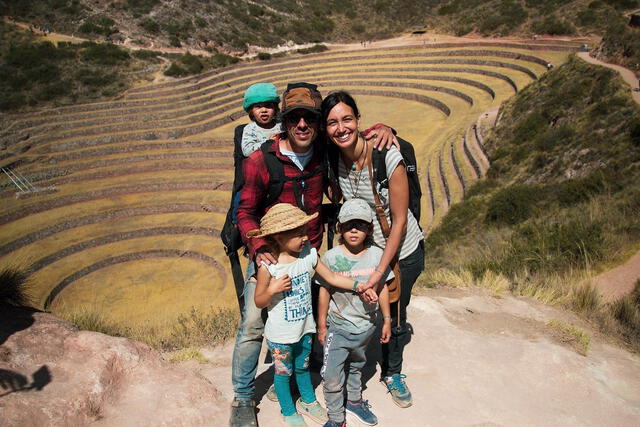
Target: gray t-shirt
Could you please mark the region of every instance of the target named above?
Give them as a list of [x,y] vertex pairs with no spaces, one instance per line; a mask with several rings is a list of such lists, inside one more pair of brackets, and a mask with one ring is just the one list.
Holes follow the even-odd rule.
[[[378,304],[365,302],[354,292],[333,287],[319,278],[320,285],[328,289],[331,295],[328,317],[328,321],[331,326],[353,333],[361,333],[369,329],[376,319]],[[322,261],[330,270],[361,282],[366,282],[379,263],[383,250],[375,246],[370,247],[358,256],[352,255],[340,245],[326,252],[322,257]],[[388,269],[384,277],[384,282],[391,280],[394,276],[392,271]]]

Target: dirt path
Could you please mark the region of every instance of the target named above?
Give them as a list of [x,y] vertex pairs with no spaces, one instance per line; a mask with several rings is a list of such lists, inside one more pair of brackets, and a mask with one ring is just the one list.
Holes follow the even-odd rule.
[[587,62],[594,64],[601,65],[619,72],[622,77],[631,87],[632,93],[632,97],[636,103],[640,104],[640,91],[637,89],[640,89],[639,80],[636,76],[634,72],[624,67],[617,65],[604,62],[590,56],[588,52],[577,52],[579,57]]
[[[570,342],[570,337],[547,325],[551,319],[587,329],[578,319],[567,313],[532,301],[510,297],[495,298],[480,290],[460,290],[444,288],[428,291],[427,295],[415,296],[409,308],[409,318],[415,332],[405,351],[405,373],[414,397],[413,407],[401,409],[394,405],[377,379],[379,374],[371,364],[365,369],[366,387],[363,398],[368,399],[379,419],[379,426],[535,426],[552,425],[575,426],[636,426],[640,417],[640,358],[593,336],[586,356],[581,355]],[[208,363],[186,362],[182,366],[208,379],[222,394],[228,404],[233,398],[230,375],[233,342],[222,348],[207,351]],[[271,372],[262,364],[257,382],[260,427],[279,426],[278,405],[263,397],[271,379]],[[359,422],[348,418],[348,426],[360,426]],[[320,385],[317,390],[319,400],[323,402]],[[313,384],[320,384],[316,374]]]

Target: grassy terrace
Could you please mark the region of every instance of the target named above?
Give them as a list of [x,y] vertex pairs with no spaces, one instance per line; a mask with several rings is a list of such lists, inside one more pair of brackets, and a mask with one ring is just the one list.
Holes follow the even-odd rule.
[[0,142],[6,149],[0,152],[0,162],[29,178],[41,191],[15,197],[16,190],[6,178],[1,184],[0,235],[0,266],[28,267],[38,305],[59,312],[83,306],[102,312],[110,321],[162,328],[195,309],[236,308],[235,296],[224,252],[217,234],[223,222],[233,175],[231,138],[235,125],[248,121],[240,105],[244,89],[253,82],[272,81],[282,91],[288,81],[316,82],[324,95],[339,88],[351,91],[361,106],[364,127],[380,121],[391,125],[415,145],[424,189],[423,228],[431,231],[453,204],[461,200],[472,184],[486,173],[488,165],[472,127],[476,120],[546,72],[547,61],[557,65],[565,61],[576,46],[513,43],[463,44],[458,43],[383,49],[338,51],[236,66],[168,83],[132,89],[118,100],[70,106],[10,117],[10,125],[0,133]]

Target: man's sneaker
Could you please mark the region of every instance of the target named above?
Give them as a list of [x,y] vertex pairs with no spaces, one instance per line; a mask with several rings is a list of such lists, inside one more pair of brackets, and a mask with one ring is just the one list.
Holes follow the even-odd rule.
[[290,427],[308,427],[308,426],[301,415],[299,413],[295,413],[295,414],[287,416],[283,416],[283,421],[285,426]]
[[267,399],[273,402],[278,402],[278,397],[275,391],[275,387],[273,383],[269,388],[266,394]]
[[345,406],[346,412],[350,413],[356,417],[363,424],[372,426],[377,424],[378,421],[376,416],[370,410],[371,406],[369,405],[367,401],[361,399],[357,402],[352,402],[347,400],[347,402]]
[[234,400],[232,403],[232,408],[229,423],[229,427],[257,427],[257,422],[255,408],[255,404],[252,400],[244,401]]
[[312,403],[304,403],[300,397],[296,402],[296,408],[300,413],[309,417],[315,422],[319,424],[323,424],[327,422],[328,418],[327,411],[321,406],[317,400]]
[[340,422],[336,421],[328,420],[324,425],[323,427],[346,427],[346,422],[344,421]]
[[394,375],[382,378],[381,380],[384,384],[391,395],[393,400],[399,407],[404,408],[408,407],[412,405],[412,396],[404,380],[407,376],[403,374],[394,374]]

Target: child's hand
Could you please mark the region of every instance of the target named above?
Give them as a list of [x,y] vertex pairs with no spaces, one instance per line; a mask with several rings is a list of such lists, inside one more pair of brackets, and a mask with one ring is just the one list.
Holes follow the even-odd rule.
[[391,319],[388,318],[384,319],[384,320],[381,332],[380,342],[381,344],[385,344],[389,342],[390,341],[391,333]]
[[366,302],[370,303],[374,303],[378,301],[378,296],[376,292],[372,289],[368,289],[365,291],[360,295],[362,299]]
[[326,326],[318,326],[317,331],[317,339],[320,344],[324,347],[326,342],[327,329]]
[[362,294],[366,291],[372,288],[373,288],[374,285],[369,283],[370,282],[365,283],[359,282],[355,290],[358,294]]
[[276,279],[271,277],[268,287],[270,293],[275,294],[281,292],[287,291],[291,289],[291,278],[286,274]]

